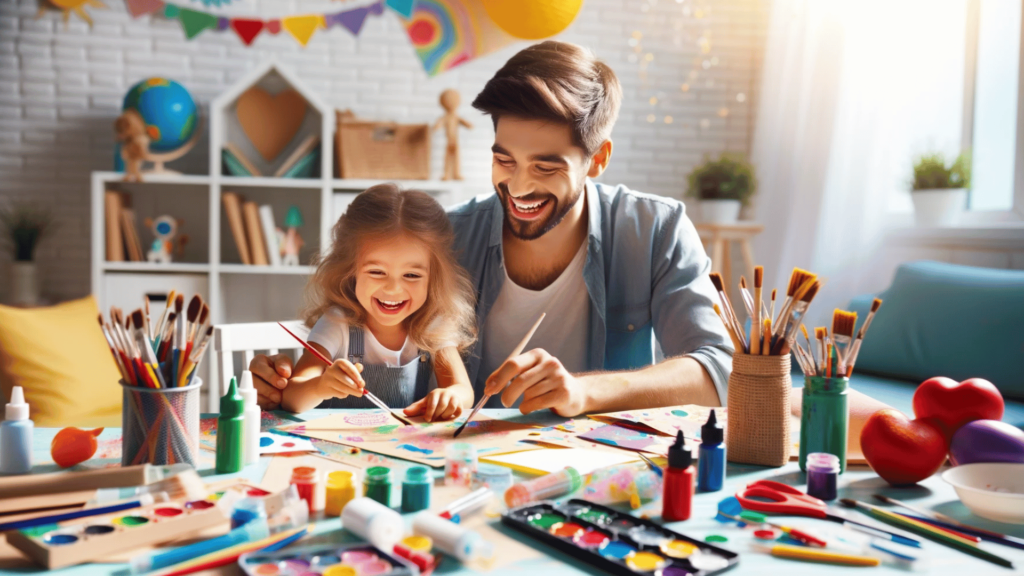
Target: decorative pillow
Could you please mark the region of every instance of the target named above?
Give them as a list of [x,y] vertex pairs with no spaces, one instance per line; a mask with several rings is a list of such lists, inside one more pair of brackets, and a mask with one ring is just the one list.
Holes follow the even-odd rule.
[[[89,297],[44,308],[24,309],[0,306],[0,382],[4,404],[9,400],[12,386],[22,386],[32,419],[37,426],[120,427],[122,394],[119,383],[120,374],[97,320],[99,313],[96,301]],[[4,412],[0,406],[0,418]]]

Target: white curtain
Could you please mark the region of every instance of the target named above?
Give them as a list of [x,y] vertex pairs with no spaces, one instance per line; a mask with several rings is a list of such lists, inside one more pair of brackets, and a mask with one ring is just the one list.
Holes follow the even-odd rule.
[[872,258],[892,215],[909,209],[908,186],[913,156],[933,150],[955,155],[959,149],[962,111],[966,0],[901,0],[897,2],[837,0],[773,0],[752,155],[759,179],[759,192],[755,199],[755,218],[767,227],[756,243],[756,258],[765,268],[766,286],[779,288],[782,299],[793,266],[812,270],[827,280],[804,321],[808,326],[829,325],[833,308],[844,306],[854,294],[883,289],[891,279],[872,275]]

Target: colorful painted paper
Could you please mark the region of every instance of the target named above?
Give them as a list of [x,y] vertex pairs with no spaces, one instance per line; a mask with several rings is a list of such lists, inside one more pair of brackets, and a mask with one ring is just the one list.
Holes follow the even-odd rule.
[[588,474],[600,468],[640,461],[639,456],[623,451],[596,450],[579,448],[545,449],[481,457],[480,461],[507,467],[524,473],[539,475],[555,472],[571,466],[581,474]]
[[[630,410],[610,413],[589,415],[590,418],[606,424],[611,424],[639,430],[646,433],[674,437],[678,430],[682,430],[687,439],[698,439],[700,434],[700,427],[707,421],[711,408],[694,405],[682,405],[676,406],[643,410]],[[715,408],[717,420],[725,427],[727,423],[727,408]]]
[[[217,415],[212,415],[200,417],[200,438],[199,436],[200,448],[203,450],[216,451]],[[267,411],[261,411],[261,420],[260,431],[264,432],[283,425],[294,424],[301,421],[300,419],[290,416],[275,412]]]
[[279,427],[280,430],[307,437],[320,439],[435,467],[444,466],[445,445],[453,441],[470,443],[476,447],[478,454],[490,453],[495,454],[531,448],[518,442],[539,434],[536,427],[529,424],[493,419],[480,415],[473,420],[456,440],[453,435],[462,421],[454,421],[439,423],[428,423],[417,417],[411,418],[414,426],[404,426],[382,411],[367,411],[336,414],[301,424]]
[[668,447],[672,444],[673,439],[669,437],[655,434],[650,434],[626,427],[609,424],[598,427],[588,432],[579,435],[580,438],[607,445],[630,450],[646,452],[666,456]]
[[[516,40],[502,30],[489,18],[480,0],[416,0],[411,15],[404,19],[406,31],[428,75],[433,76],[503,47]],[[395,9],[389,0],[389,8]]]
[[260,435],[260,446],[259,455],[299,452],[318,452],[309,439],[269,432],[262,432]]

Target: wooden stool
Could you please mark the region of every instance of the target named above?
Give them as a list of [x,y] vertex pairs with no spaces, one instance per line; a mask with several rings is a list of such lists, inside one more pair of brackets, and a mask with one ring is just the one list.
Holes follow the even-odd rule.
[[754,266],[754,259],[750,240],[763,231],[764,226],[753,222],[738,222],[734,224],[696,223],[695,227],[706,249],[709,243],[712,262],[712,271],[720,273],[727,291],[734,287],[731,280],[731,268],[729,242],[734,241],[740,244],[746,277],[753,288]]

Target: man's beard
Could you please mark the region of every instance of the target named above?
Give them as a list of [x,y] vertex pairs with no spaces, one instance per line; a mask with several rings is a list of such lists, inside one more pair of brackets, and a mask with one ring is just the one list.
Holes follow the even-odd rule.
[[537,195],[531,194],[518,199],[522,202],[534,202],[546,200],[553,204],[550,214],[545,220],[530,221],[524,222],[511,214],[511,197],[506,184],[500,183],[495,188],[502,205],[504,211],[506,227],[512,235],[521,240],[530,241],[539,238],[560,224],[575,205],[585,189],[585,183],[581,183],[576,192],[565,200],[564,206],[553,194],[545,193]]

